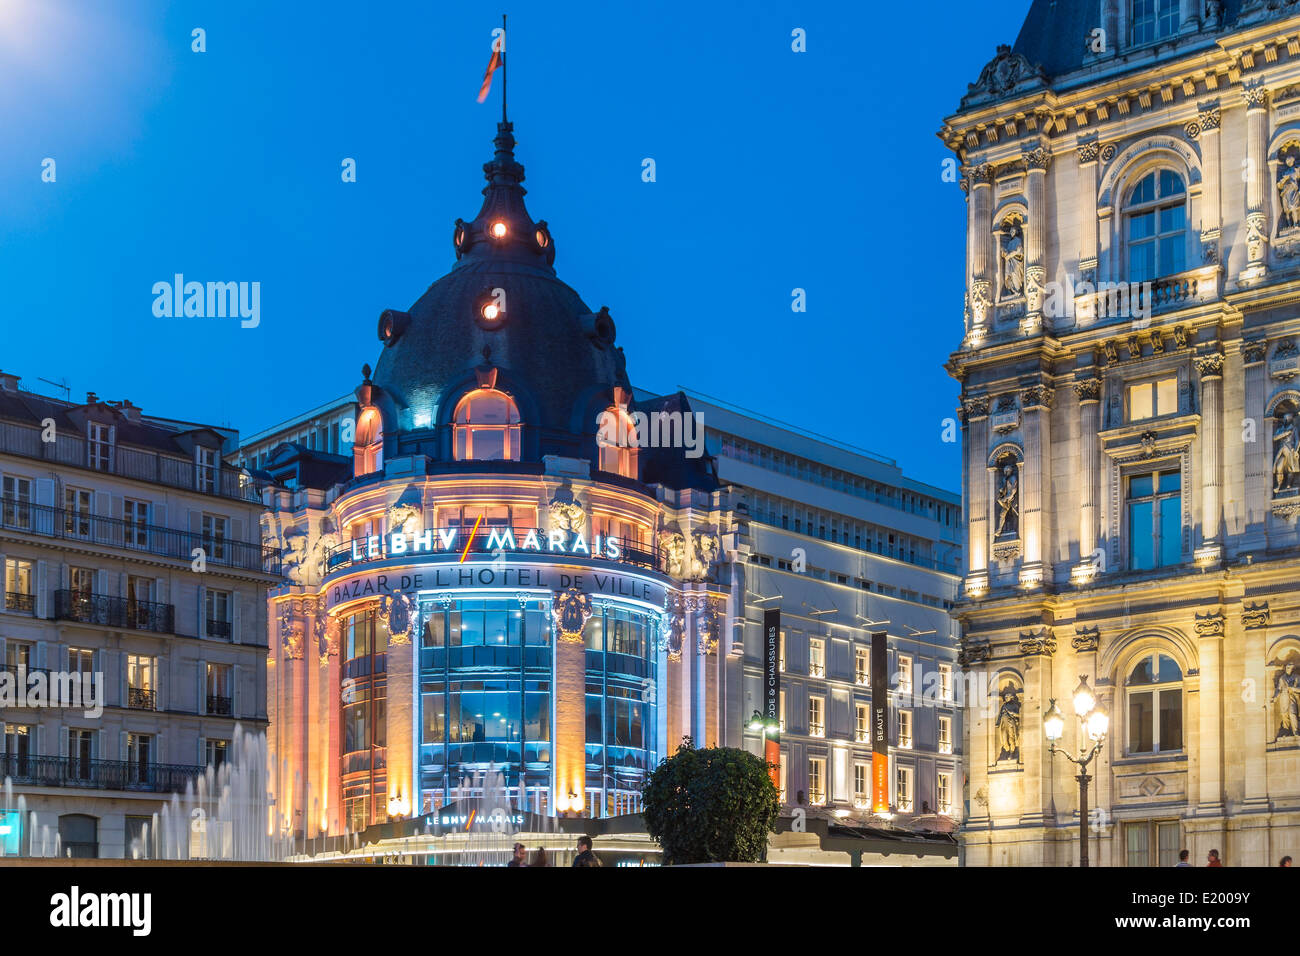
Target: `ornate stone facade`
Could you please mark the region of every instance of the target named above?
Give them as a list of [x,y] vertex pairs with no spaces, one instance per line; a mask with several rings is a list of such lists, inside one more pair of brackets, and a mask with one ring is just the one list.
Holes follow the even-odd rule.
[[[1110,713],[1110,732],[1093,767],[1094,865],[1163,865],[1159,840],[1190,849],[1194,861],[1217,847],[1229,865],[1263,865],[1300,850],[1300,354],[1300,319],[1292,305],[1300,284],[1300,49],[1285,40],[1300,31],[1300,16],[1291,5],[1246,4],[1187,21],[1141,65],[1123,66],[1124,41],[1109,51],[1076,52],[1076,38],[1052,27],[1062,6],[1037,2],[1015,50],[1001,48],[941,133],[965,170],[998,170],[990,187],[973,177],[967,200],[968,297],[998,275],[996,257],[1008,208],[1024,209],[1024,265],[1044,270],[1041,327],[971,311],[947,366],[962,389],[967,544],[966,593],[954,613],[963,626],[961,664],[984,675],[990,698],[965,720],[969,816],[961,835],[968,865],[1069,865],[1078,858],[1075,771],[1048,752],[1041,716],[1053,697],[1067,710],[1074,686],[1085,676]],[[1185,225],[1148,256],[1135,219],[1153,210]],[[1110,37],[1132,37],[1130,4],[1094,4]],[[990,398],[1018,394],[1016,421],[989,414]],[[1105,90],[1086,79],[1100,61],[1108,61]],[[1064,745],[1073,748],[1078,730],[1067,717]]]

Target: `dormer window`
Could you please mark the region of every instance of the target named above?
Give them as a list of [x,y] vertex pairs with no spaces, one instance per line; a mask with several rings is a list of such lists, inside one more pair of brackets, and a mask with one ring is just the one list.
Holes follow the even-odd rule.
[[382,416],[378,408],[372,405],[363,407],[358,417],[353,444],[354,472],[357,476],[369,474],[379,471],[383,468],[383,439]]
[[87,461],[90,468],[102,471],[112,471],[112,452],[114,433],[113,426],[92,421],[87,423]]
[[638,477],[638,454],[637,431],[634,421],[626,409],[618,406],[611,406],[600,416],[597,440],[599,451],[599,470],[634,479]]
[[520,460],[520,419],[517,406],[509,395],[494,388],[479,388],[468,393],[457,405],[454,417],[454,460]]
[[196,489],[201,492],[211,494],[216,493],[217,481],[217,455],[214,449],[201,446],[195,447]]
[[1176,35],[1179,25],[1179,0],[1132,0],[1132,45],[1138,46]]

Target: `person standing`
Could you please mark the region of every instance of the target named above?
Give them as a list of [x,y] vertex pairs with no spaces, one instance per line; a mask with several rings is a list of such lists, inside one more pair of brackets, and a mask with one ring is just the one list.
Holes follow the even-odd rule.
[[1174,866],[1179,867],[1190,867],[1191,865],[1189,861],[1190,851],[1186,849],[1182,849],[1179,853],[1179,862]]
[[549,866],[547,855],[544,847],[538,847],[534,854],[531,867],[544,867]]
[[1287,855],[1282,857],[1279,863],[1279,867],[1290,868],[1292,865],[1292,857],[1289,855]]
[[585,835],[578,840],[577,845],[579,852],[572,863],[572,867],[599,867],[603,866],[600,860],[594,853],[592,849],[592,839]]
[[1223,865],[1220,858],[1219,851],[1216,849],[1211,849],[1208,854],[1206,866],[1211,867],[1222,867]]
[[526,847],[521,843],[516,842],[513,847],[513,854],[512,858],[508,864],[508,867],[528,867],[525,861],[526,853]]

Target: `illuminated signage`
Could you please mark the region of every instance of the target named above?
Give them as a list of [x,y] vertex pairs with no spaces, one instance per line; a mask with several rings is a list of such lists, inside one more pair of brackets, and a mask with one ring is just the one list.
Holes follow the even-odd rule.
[[496,809],[482,814],[472,809],[467,811],[438,812],[425,817],[426,826],[432,829],[459,831],[492,830],[496,832],[515,832],[525,824],[525,813],[500,809]]
[[563,592],[573,587],[584,594],[634,601],[658,610],[663,608],[666,591],[664,586],[651,578],[634,573],[538,563],[459,563],[454,555],[445,555],[438,561],[422,563],[408,569],[360,572],[329,584],[325,591],[327,607],[360,599],[432,591],[486,590],[535,591]]
[[622,547],[616,538],[596,534],[589,543],[583,534],[559,530],[547,532],[531,529],[520,539],[511,528],[490,527],[480,533],[470,532],[461,543],[461,528],[427,529],[422,532],[397,532],[389,535],[358,538],[351,542],[351,561],[355,563],[391,557],[466,550],[476,541],[482,542],[483,549],[489,552],[507,551],[514,552],[523,551],[603,558],[617,561],[622,555]]
[[874,632],[871,636],[871,655],[870,659],[872,698],[872,810],[876,813],[887,813],[889,809],[889,714],[888,645],[886,632]]

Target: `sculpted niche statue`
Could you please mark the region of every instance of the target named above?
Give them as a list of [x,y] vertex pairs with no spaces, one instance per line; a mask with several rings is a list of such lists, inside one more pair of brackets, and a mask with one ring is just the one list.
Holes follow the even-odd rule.
[[1013,686],[1007,685],[1001,692],[1001,703],[996,720],[997,739],[999,750],[996,760],[1010,759],[1018,761],[1021,730],[1021,707],[1019,695]]
[[1003,460],[1001,471],[997,480],[996,499],[998,510],[998,517],[994,535],[996,540],[1018,537],[1018,514],[1019,510],[1017,469],[1015,463],[1008,458]]
[[1292,152],[1285,155],[1285,167],[1280,172],[1277,184],[1281,208],[1281,229],[1293,229],[1300,226],[1300,169],[1296,168],[1296,153]]
[[1300,488],[1300,424],[1295,407],[1289,403],[1280,406],[1275,416],[1275,425],[1273,438],[1275,454],[1274,464],[1275,494]]
[[1004,297],[1008,298],[1020,296],[1024,291],[1025,268],[1023,244],[1020,227],[1013,222],[1007,227],[1000,254],[1002,261],[1002,278],[1001,285]]
[[1300,736],[1300,674],[1297,670],[1297,661],[1292,658],[1285,661],[1275,677],[1273,701],[1277,708],[1278,726],[1277,736]]

